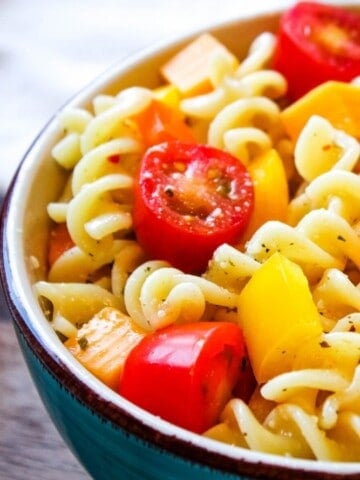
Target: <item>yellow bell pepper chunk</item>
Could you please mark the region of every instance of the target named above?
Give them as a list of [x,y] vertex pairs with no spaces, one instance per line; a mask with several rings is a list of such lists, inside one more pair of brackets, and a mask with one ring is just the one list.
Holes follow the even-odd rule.
[[164,85],[153,90],[153,94],[156,99],[166,104],[170,107],[175,109],[179,109],[181,97],[180,91],[178,89],[175,85]]
[[303,345],[299,351],[293,365],[295,370],[308,369],[328,369],[335,370],[349,379],[349,382],[353,376],[355,368],[358,364],[358,351],[355,350],[356,346],[346,346],[330,345],[325,341],[323,336],[317,338],[313,338]]
[[287,211],[289,199],[288,184],[285,171],[282,160],[276,150],[272,149],[253,160],[247,168],[253,181],[254,187],[254,209],[248,226],[241,239],[241,244],[244,244],[262,224],[269,220],[274,220],[285,221],[287,215]]
[[292,370],[297,351],[309,339],[320,336],[322,332],[322,326],[320,317],[310,291],[307,279],[299,266],[279,253],[275,253],[254,274],[240,294],[238,308],[239,322],[243,330],[249,356],[256,379],[261,384],[279,374]]
[[360,86],[344,82],[330,81],[315,88],[281,112],[281,118],[285,129],[295,143],[301,131],[311,116],[316,114],[325,118],[336,128],[342,130],[355,137],[360,139]]

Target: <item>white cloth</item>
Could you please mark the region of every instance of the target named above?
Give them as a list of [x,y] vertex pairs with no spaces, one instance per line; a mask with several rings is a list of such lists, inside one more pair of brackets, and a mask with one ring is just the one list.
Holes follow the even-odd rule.
[[[156,41],[218,22],[222,22],[239,16],[242,12],[265,8],[269,0],[94,0],[1,0],[0,5],[0,192],[5,190],[19,162],[32,141],[52,114],[81,88],[115,62]],[[272,0],[271,5],[289,5],[293,0]]]

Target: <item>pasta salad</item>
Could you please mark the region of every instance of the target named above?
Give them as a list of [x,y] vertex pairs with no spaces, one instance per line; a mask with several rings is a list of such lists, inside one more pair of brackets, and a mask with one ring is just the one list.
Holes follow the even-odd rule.
[[331,461],[360,461],[360,142],[360,17],[340,8],[302,1],[284,13],[277,33],[265,32],[254,39],[245,58],[238,58],[211,33],[202,33],[161,67],[162,84],[153,90],[138,85],[121,90],[117,95],[100,94],[93,99],[92,109],[72,108],[58,114],[65,136],[53,147],[52,158],[69,174],[61,196],[47,206],[53,226],[49,235],[48,278],[35,283],[35,291],[55,331],[77,360],[108,386],[141,407],[181,427],[236,446],[281,455]]

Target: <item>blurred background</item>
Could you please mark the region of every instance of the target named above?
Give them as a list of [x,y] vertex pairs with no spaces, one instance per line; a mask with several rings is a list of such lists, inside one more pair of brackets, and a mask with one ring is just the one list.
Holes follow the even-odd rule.
[[[0,0],[0,199],[2,198],[21,159],[33,140],[52,114],[81,88],[111,65],[148,46],[188,31],[204,30],[213,23],[226,21],[238,16],[243,12],[248,13],[279,5],[290,5],[293,0],[178,0],[39,0]],[[7,309],[2,298],[0,289],[0,480],[54,480],[66,478],[73,480],[89,478],[64,445],[47,416],[30,380],[17,345]]]
[[[254,5],[265,8],[269,0],[195,0],[131,0],[21,0],[0,0],[0,190],[5,189],[19,161],[35,136],[55,110],[81,88],[112,64],[149,45],[183,32],[205,27],[214,22],[221,22],[235,17],[242,11],[253,11]],[[290,4],[291,0],[272,0],[272,4]]]

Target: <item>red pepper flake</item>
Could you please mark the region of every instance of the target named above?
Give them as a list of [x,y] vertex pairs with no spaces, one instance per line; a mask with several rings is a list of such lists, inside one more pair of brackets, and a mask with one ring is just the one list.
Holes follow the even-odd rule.
[[111,163],[118,164],[120,161],[120,154],[112,154],[114,155],[109,155],[107,158],[107,160]]

